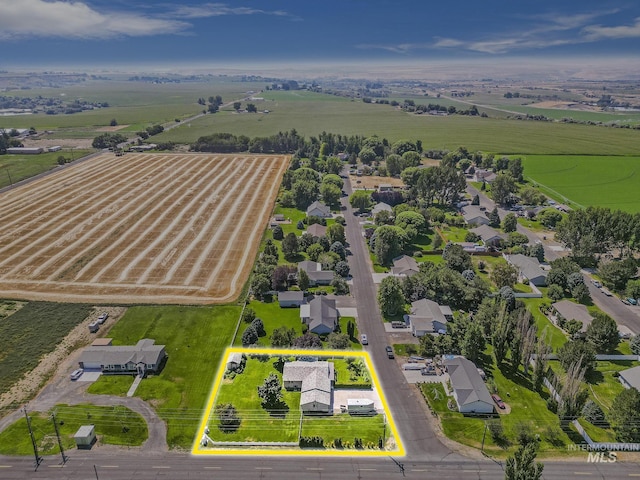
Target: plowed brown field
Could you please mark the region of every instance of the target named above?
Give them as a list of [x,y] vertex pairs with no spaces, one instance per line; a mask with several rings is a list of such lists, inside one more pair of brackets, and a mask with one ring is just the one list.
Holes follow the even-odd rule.
[[249,273],[289,160],[287,156],[196,154],[128,154],[121,157],[105,154],[0,195],[0,297],[100,303],[218,303],[230,301],[238,295]]

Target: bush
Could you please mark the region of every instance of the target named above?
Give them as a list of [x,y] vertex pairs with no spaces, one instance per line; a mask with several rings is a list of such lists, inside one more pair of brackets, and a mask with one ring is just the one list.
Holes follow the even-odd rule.
[[505,444],[505,439],[503,427],[502,422],[498,419],[493,419],[488,421],[487,422],[487,426],[493,441],[496,445],[500,445]]
[[551,396],[550,395],[546,402],[547,407],[551,412],[556,413],[557,413],[558,409],[558,404],[556,400]]
[[251,323],[251,327],[254,328],[258,336],[262,336],[266,335],[263,322],[260,318],[255,318]]
[[242,335],[242,345],[245,346],[256,344],[258,341],[258,335],[255,329],[252,325],[251,325],[246,328],[246,329]]
[[631,339],[630,344],[630,346],[632,353],[636,355],[640,355],[640,335],[636,335]]
[[594,425],[603,427],[607,425],[604,413],[600,406],[592,400],[588,400],[585,404],[582,410],[582,416],[589,422]]
[[276,240],[282,240],[284,237],[284,235],[282,227],[279,225],[278,225],[273,228],[273,238]]

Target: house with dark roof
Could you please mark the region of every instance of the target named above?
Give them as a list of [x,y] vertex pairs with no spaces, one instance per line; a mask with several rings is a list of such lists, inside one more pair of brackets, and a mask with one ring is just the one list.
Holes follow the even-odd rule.
[[551,306],[556,317],[559,315],[567,321],[574,320],[580,321],[583,325],[580,332],[584,333],[589,324],[593,321],[593,317],[590,315],[586,306],[567,300],[562,300],[552,304]]
[[307,233],[314,237],[320,238],[321,237],[326,236],[326,233],[327,227],[324,226],[319,224],[312,224],[307,228],[305,233]]
[[303,304],[305,300],[304,296],[304,292],[300,291],[282,291],[278,293],[278,301],[281,308],[295,307],[299,307]]
[[640,366],[636,366],[619,372],[619,379],[623,386],[628,389],[630,388],[634,388],[640,392]]
[[307,208],[306,212],[307,216],[315,216],[323,218],[330,218],[332,217],[330,209],[328,206],[319,201],[315,201]]
[[474,205],[467,205],[462,208],[462,212],[465,222],[470,225],[488,225],[490,222],[484,211],[479,208],[481,207]]
[[490,394],[475,364],[469,360],[463,357],[456,357],[444,360],[444,364],[448,373],[454,397],[458,406],[458,410],[463,413],[489,414],[494,412],[494,404]]
[[411,257],[406,255],[402,255],[393,259],[393,266],[391,269],[391,273],[394,275],[398,275],[411,276],[419,272],[419,266],[415,259]]
[[322,266],[320,263],[306,260],[298,263],[298,270],[304,270],[307,274],[309,278],[309,282],[310,286],[325,285],[330,285],[333,280],[334,276],[334,272],[330,270],[322,270]]
[[485,245],[496,245],[504,241],[504,236],[496,230],[489,226],[484,224],[469,230],[479,236]]
[[536,286],[545,286],[548,272],[542,269],[537,258],[520,254],[514,255],[505,255],[505,260],[518,269],[519,279],[520,281],[527,279],[532,284]]
[[338,312],[335,299],[329,299],[323,295],[315,298],[307,304],[300,305],[300,317],[302,322],[308,325],[310,332],[320,335],[325,335],[335,331],[338,323]]
[[446,331],[448,321],[453,319],[453,314],[449,306],[442,306],[432,300],[424,299],[412,302],[410,314],[405,316],[405,319],[409,325],[414,336],[419,337],[423,336],[429,333],[436,333]]
[[291,362],[285,362],[283,370],[283,384],[286,390],[301,392],[300,403],[300,408],[303,413],[312,414],[323,413],[327,414],[333,412],[333,388],[335,381],[335,372],[333,363],[325,361],[295,361]]
[[86,370],[100,370],[105,374],[135,374],[144,375],[148,372],[156,373],[161,369],[167,356],[164,345],[155,345],[155,341],[150,339],[142,339],[134,346],[90,346],[84,349],[79,360],[79,366]]

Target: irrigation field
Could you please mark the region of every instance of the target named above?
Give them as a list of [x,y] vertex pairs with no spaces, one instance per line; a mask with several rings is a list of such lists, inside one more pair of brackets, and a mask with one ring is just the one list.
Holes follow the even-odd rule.
[[248,275],[288,162],[287,156],[272,156],[188,154],[130,154],[120,157],[104,154],[0,195],[0,297],[82,302],[155,303],[220,303],[230,301],[238,295]]
[[637,186],[640,175],[640,157],[622,156],[578,156],[546,155],[527,155],[523,160],[525,175],[530,181],[537,183],[544,192],[559,201],[569,204],[574,207],[583,207],[594,205],[631,212],[640,212],[640,191]]

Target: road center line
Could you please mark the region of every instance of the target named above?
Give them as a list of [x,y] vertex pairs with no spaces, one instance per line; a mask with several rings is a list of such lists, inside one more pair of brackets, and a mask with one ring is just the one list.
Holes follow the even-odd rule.
[[100,468],[119,468],[119,466],[117,465],[101,465]]

